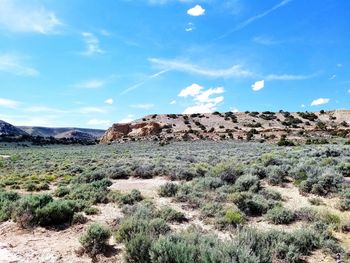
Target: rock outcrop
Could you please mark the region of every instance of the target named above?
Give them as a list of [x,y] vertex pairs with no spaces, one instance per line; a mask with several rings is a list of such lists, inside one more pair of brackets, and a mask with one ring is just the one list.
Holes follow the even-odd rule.
[[113,126],[107,130],[103,137],[101,139],[101,143],[106,143],[114,141],[121,139],[125,137],[133,138],[142,137],[146,137],[159,134],[161,132],[162,128],[160,124],[156,122],[140,122],[142,123],[131,124],[133,123],[123,124],[113,124]]
[[198,140],[202,139],[215,140],[229,139],[242,140],[271,141],[277,141],[283,136],[297,142],[306,142],[307,140],[322,139],[321,142],[337,137],[350,138],[350,110],[334,110],[332,111],[308,112],[288,112],[284,111],[276,112],[229,112],[219,113],[219,112],[200,114],[176,114],[150,115],[127,124],[115,124],[109,128],[102,138],[101,143],[107,143],[115,141],[140,140],[146,139],[149,140],[167,141],[174,140]]

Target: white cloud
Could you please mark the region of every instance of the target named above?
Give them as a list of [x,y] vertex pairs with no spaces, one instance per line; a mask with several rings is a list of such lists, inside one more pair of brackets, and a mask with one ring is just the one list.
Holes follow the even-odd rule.
[[316,99],[312,101],[311,106],[316,106],[323,105],[329,103],[330,99],[328,98],[318,98],[320,99]]
[[195,28],[194,24],[190,22],[191,23],[188,23],[186,28],[185,29],[186,32],[190,32],[194,30]]
[[75,87],[87,89],[96,89],[100,88],[105,85],[105,81],[104,80],[92,79],[93,80],[88,80],[74,85]]
[[349,88],[348,93],[350,93],[350,89]]
[[240,111],[236,108],[231,108],[231,112],[236,113],[238,113]]
[[187,87],[180,91],[181,92],[177,95],[181,97],[193,96],[198,95],[203,88],[203,87],[195,83]]
[[188,15],[193,16],[201,16],[205,14],[205,9],[201,6],[197,4],[197,5],[192,8],[190,8],[187,12]]
[[15,75],[24,76],[35,76],[39,74],[39,73],[35,68],[28,66],[23,63],[23,59],[18,56],[10,54],[0,54],[0,71],[13,74]]
[[250,77],[254,74],[247,70],[243,69],[241,65],[235,65],[229,68],[223,69],[213,69],[203,68],[199,66],[192,64],[180,61],[174,60],[170,60],[154,58],[150,58],[149,61],[154,64],[164,69],[171,70],[175,70],[204,76],[217,78],[222,77],[226,78],[233,77]]
[[86,46],[86,50],[82,53],[83,55],[92,56],[90,55],[101,54],[105,52],[100,48],[99,43],[99,39],[93,34],[89,32],[83,32],[82,35],[84,41]]
[[103,102],[110,105],[112,105],[114,102],[112,98],[111,98],[107,99]]
[[299,107],[304,108],[306,107],[305,104],[300,104],[302,105]]
[[133,121],[134,119],[134,115],[130,114],[128,116],[118,121],[118,123],[129,123]]
[[11,31],[16,32],[25,32],[45,34],[54,33],[58,26],[62,25],[61,21],[57,17],[54,12],[47,10],[43,7],[35,7],[29,4],[24,1],[10,0],[0,0],[0,28]]
[[26,108],[26,111],[31,112],[50,113],[69,113],[69,111],[65,110],[58,109],[45,106],[33,106],[31,107]]
[[87,125],[96,126],[109,126],[113,123],[109,120],[104,120],[92,119],[88,121],[87,124]]
[[317,76],[317,73],[313,73],[315,74],[307,75],[297,75],[283,74],[281,75],[273,74],[268,75],[264,78],[268,81],[279,80],[283,81],[294,80],[303,80],[313,78]]
[[104,113],[107,111],[103,108],[95,107],[84,107],[79,109],[78,108],[78,112],[83,114],[96,113]]
[[343,64],[339,63],[337,65],[338,69],[339,68],[343,67]]
[[175,105],[176,104],[176,100],[174,100],[170,102],[171,105]]
[[258,36],[253,38],[253,42],[255,42],[255,43],[267,46],[270,46],[279,44],[280,42],[277,41],[269,37],[265,36]]
[[334,74],[335,75],[333,75],[328,79],[333,80],[338,76]]
[[2,107],[14,109],[18,107],[20,103],[18,101],[2,98],[0,98],[0,107]]
[[259,81],[256,81],[252,86],[252,90],[254,91],[258,91],[264,88],[265,84],[265,81],[263,80]]
[[178,97],[187,97],[189,96],[193,98],[194,105],[186,108],[183,113],[185,114],[198,113],[207,113],[212,112],[216,110],[216,106],[224,100],[224,96],[211,97],[212,95],[224,93],[224,88],[220,87],[207,89],[208,90],[203,90],[203,87],[195,83],[190,86],[180,91]]
[[155,105],[153,104],[132,104],[134,105],[130,105],[130,107],[140,109],[145,109],[145,110],[153,108]]

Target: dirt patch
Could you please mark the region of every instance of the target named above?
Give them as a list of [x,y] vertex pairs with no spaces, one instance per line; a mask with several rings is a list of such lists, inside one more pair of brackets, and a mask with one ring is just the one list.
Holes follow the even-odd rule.
[[[76,252],[80,247],[79,238],[83,231],[88,227],[89,223],[85,225],[76,225],[62,231],[50,230],[39,227],[31,231],[23,230],[18,227],[14,222],[5,222],[0,225],[0,231],[1,241],[0,248],[1,263],[16,262],[20,263],[25,262],[52,263],[63,263],[67,262],[76,263],[80,263],[91,262],[91,258],[86,255],[77,255]],[[116,253],[117,254],[109,255],[109,257],[101,256],[100,262],[122,262],[122,257],[118,249],[115,249]],[[1,261],[3,258],[6,261]]]
[[12,156],[7,155],[0,155],[0,159],[8,159]]
[[157,191],[160,186],[165,184],[166,183],[170,181],[163,177],[155,177],[157,178],[145,179],[132,178],[126,179],[112,180],[113,184],[110,187],[111,190],[118,190],[124,192],[128,192],[134,189],[136,189],[140,191],[143,196],[148,197],[152,197],[156,196]]

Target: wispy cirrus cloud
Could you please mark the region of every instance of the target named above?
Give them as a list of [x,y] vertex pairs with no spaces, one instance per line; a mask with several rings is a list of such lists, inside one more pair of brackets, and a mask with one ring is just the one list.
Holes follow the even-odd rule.
[[0,107],[15,109],[20,105],[20,102],[13,100],[4,98],[0,98]]
[[46,34],[55,33],[57,29],[62,23],[53,11],[48,10],[42,6],[34,6],[27,3],[27,2],[15,0],[0,0],[0,28],[10,31],[15,32],[38,33],[42,34]]
[[134,104],[130,105],[131,108],[142,109],[147,110],[153,108],[155,105],[151,103],[145,103],[143,104]]
[[169,69],[165,69],[153,74],[146,77],[145,80],[139,82],[122,91],[120,94],[123,95],[132,91],[143,85],[148,81],[152,79],[156,78],[170,71]]
[[97,89],[103,87],[105,84],[105,80],[96,79],[92,79],[90,80],[84,81],[76,84],[72,86],[79,88],[88,89]]
[[3,72],[12,74],[20,76],[37,76],[39,73],[39,71],[33,67],[29,66],[24,63],[24,59],[20,56],[12,54],[8,54],[4,53],[6,54],[0,54],[0,72]]
[[237,31],[242,29],[256,21],[263,18],[271,13],[284,6],[293,1],[294,0],[283,0],[271,8],[261,13],[251,17],[240,23],[235,27],[233,29],[218,37],[216,40],[219,40],[228,36]]
[[90,56],[98,54],[102,54],[105,52],[100,48],[100,44],[99,40],[93,33],[89,32],[82,32],[81,34],[85,43],[85,51],[82,52],[82,55]]
[[265,75],[265,80],[269,81],[278,80],[284,81],[293,80],[304,80],[313,78],[317,76],[319,74],[317,73],[312,73],[314,74],[306,75],[301,75],[283,74],[270,74],[266,76]]
[[251,71],[245,69],[240,65],[234,65],[230,68],[218,69],[212,69],[203,67],[193,64],[177,60],[171,60],[155,58],[150,58],[149,61],[153,64],[165,70],[171,70],[185,72],[204,76],[217,78],[224,77],[222,78],[239,77],[250,77],[254,75]]

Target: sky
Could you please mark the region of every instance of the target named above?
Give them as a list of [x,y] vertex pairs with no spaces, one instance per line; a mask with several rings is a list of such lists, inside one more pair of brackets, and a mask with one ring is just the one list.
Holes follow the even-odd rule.
[[287,0],[87,0],[0,0],[0,118],[12,124],[34,126],[108,128],[112,123],[132,121],[149,114],[189,113],[202,113],[216,111],[313,111],[349,108],[350,94],[350,0],[323,0],[319,1]]

